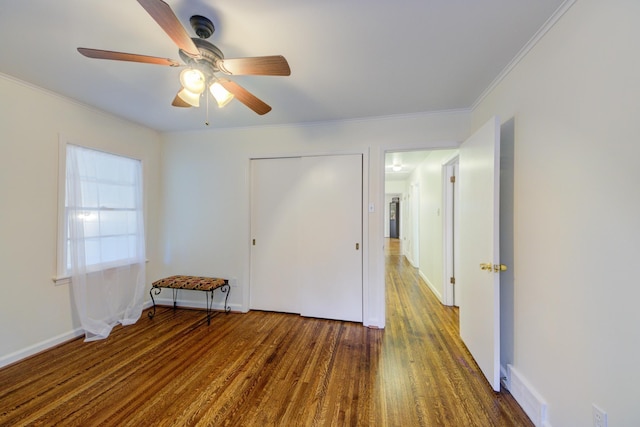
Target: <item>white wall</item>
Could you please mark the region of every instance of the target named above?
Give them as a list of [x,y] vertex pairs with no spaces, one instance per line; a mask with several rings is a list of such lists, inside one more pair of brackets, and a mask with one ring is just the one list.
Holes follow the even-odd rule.
[[77,334],[78,323],[71,305],[69,285],[55,286],[52,279],[56,274],[58,143],[60,132],[75,143],[86,143],[107,151],[114,151],[143,160],[146,197],[149,271],[153,271],[156,259],[157,212],[159,192],[160,137],[156,132],[86,107],[53,94],[0,75],[0,164],[0,198],[2,205],[0,212],[0,269],[2,276],[0,283],[0,366],[5,365]]
[[419,182],[420,198],[419,259],[420,274],[425,281],[442,303],[444,295],[443,262],[444,262],[443,245],[444,232],[442,167],[458,150],[439,150],[431,152],[412,174],[409,180]]
[[638,284],[640,251],[640,199],[638,195],[640,147],[638,140],[640,108],[640,2],[633,0],[578,0],[552,29],[502,82],[473,111],[473,128],[477,128],[495,113],[505,121],[515,117],[515,173],[514,208],[515,294],[514,367],[548,403],[548,426],[592,426],[591,406],[594,402],[608,413],[609,426],[640,425],[639,389],[640,329],[640,288]]
[[[230,302],[233,309],[244,310],[248,309],[249,275],[250,198],[249,189],[249,159],[253,157],[287,156],[307,154],[352,153],[363,153],[365,158],[364,231],[363,243],[365,296],[364,307],[364,324],[384,327],[384,224],[384,151],[394,149],[448,147],[456,146],[468,133],[468,115],[465,111],[440,114],[431,114],[316,124],[301,126],[280,126],[166,134],[164,157],[164,211],[162,251],[163,261],[162,274],[175,274],[179,273],[225,275],[238,282],[231,290]],[[375,213],[367,213],[368,202],[374,202]]]

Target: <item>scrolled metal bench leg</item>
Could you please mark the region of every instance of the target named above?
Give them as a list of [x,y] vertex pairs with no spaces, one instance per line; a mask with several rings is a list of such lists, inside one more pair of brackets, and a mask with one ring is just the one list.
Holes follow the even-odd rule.
[[226,293],[225,300],[224,310],[227,315],[230,311],[230,307],[228,305],[228,300],[230,292],[230,285],[227,283],[220,288],[223,293]]
[[149,311],[147,316],[151,319],[155,316],[156,310],[156,305],[155,300],[153,295],[155,290],[155,294],[158,295],[161,291],[161,289],[159,288],[152,287],[149,293],[152,300],[153,306],[153,312]]

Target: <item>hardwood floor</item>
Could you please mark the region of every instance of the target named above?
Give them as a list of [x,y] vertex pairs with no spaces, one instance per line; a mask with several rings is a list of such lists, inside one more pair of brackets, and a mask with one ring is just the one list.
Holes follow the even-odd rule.
[[0,426],[31,425],[214,426],[532,426],[531,422],[507,392],[494,393],[459,339],[457,309],[442,306],[419,278],[416,272],[398,252],[397,241],[387,241],[387,327],[383,330],[369,329],[354,323],[304,318],[296,315],[253,311],[245,314],[216,315],[208,327],[202,311],[161,307],[152,321],[144,315],[135,325],[115,328],[107,340],[89,343],[75,340],[0,370]]

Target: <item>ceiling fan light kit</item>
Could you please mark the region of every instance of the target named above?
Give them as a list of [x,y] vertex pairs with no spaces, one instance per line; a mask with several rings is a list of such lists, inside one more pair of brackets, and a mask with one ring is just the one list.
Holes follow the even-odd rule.
[[116,60],[170,66],[187,66],[180,74],[180,82],[182,87],[172,102],[173,106],[182,108],[199,107],[200,97],[204,94],[208,103],[207,88],[216,101],[220,109],[235,98],[258,114],[263,115],[270,111],[271,107],[236,83],[228,79],[218,77],[218,73],[229,75],[259,75],[286,76],[290,75],[289,65],[283,56],[271,56],[225,59],[221,50],[207,40],[215,31],[213,24],[208,18],[200,15],[193,15],[190,19],[190,25],[199,38],[191,38],[167,3],[161,0],[138,0],[139,3],[170,37],[179,48],[179,55],[184,64],[170,59],[134,54],[87,48],[78,48],[79,53],[90,58]]
[[183,101],[187,103],[189,105],[195,107],[199,107],[199,105],[200,93],[191,92],[191,91],[185,88],[183,88],[183,89],[179,91],[177,96]]
[[183,70],[180,74],[180,81],[183,87],[187,90],[195,94],[201,94],[205,89],[205,78],[204,74],[200,71],[192,68],[188,68]]
[[231,101],[234,97],[234,95],[225,89],[218,81],[214,81],[209,88],[212,95],[215,98],[219,108],[223,107]]

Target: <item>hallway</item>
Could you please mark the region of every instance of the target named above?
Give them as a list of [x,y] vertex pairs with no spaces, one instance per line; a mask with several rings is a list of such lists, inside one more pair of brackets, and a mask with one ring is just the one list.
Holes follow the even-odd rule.
[[532,424],[510,394],[504,390],[499,393],[493,391],[459,337],[458,326],[458,308],[443,306],[420,277],[416,268],[412,267],[402,253],[399,239],[385,239],[387,322],[381,352],[382,381],[384,385],[381,389],[387,419],[404,419],[403,425],[448,426],[528,426]]

